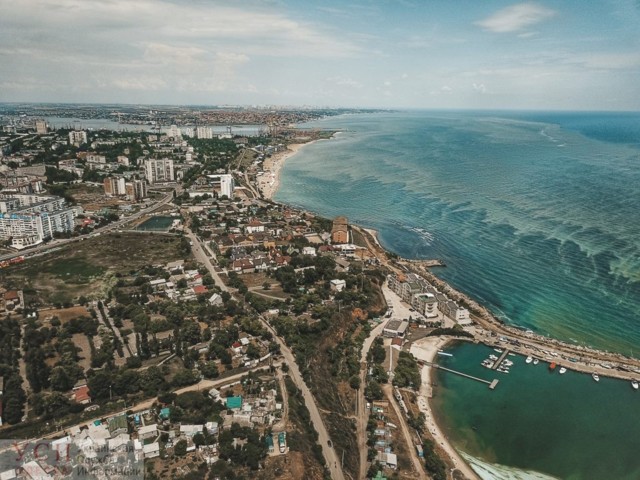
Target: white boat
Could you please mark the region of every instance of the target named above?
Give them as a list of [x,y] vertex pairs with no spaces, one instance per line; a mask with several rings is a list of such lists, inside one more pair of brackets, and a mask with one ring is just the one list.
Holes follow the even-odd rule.
[[539,363],[539,358],[538,360],[537,358],[533,360],[533,364],[536,365]]
[[489,357],[489,359],[494,360],[494,361],[498,359],[498,357],[492,354]]
[[503,353],[503,350],[502,350],[498,348],[494,348],[494,352],[495,351],[499,353]]
[[438,355],[451,357],[454,356],[450,353],[445,352],[441,351],[437,351]]
[[631,382],[631,386],[632,384],[633,389],[638,390],[639,386],[639,385],[638,381],[634,380]]
[[592,373],[592,378],[597,382],[599,382],[600,379],[598,374],[596,373]]
[[526,361],[527,364],[530,364],[533,360],[534,359],[530,356],[527,356]]
[[559,370],[559,373],[562,374],[566,373],[567,369],[565,367],[561,367]]

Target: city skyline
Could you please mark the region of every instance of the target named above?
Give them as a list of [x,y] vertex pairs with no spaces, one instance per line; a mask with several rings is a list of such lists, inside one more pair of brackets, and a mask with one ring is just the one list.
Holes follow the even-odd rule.
[[0,72],[0,102],[38,102],[218,105],[223,104],[319,105],[337,107],[598,110],[640,110],[640,30],[640,3],[632,0],[609,0],[601,2],[510,2],[498,1],[476,2],[389,2],[251,1],[239,6],[231,2],[209,1],[143,0],[133,3],[122,0],[27,0],[17,3],[0,0],[0,56],[4,66]]

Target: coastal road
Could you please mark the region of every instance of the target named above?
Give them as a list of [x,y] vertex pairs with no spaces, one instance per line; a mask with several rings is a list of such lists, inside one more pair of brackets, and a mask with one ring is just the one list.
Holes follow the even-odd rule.
[[[258,318],[266,329],[272,333],[274,340],[278,343],[281,353],[289,367],[289,375],[297,387],[301,392],[315,429],[318,433],[318,441],[322,449],[324,457],[333,480],[345,480],[340,461],[333,447],[328,445],[330,438],[324,424],[318,408],[311,392],[304,381],[292,352],[286,344],[278,335],[274,328],[270,325],[261,314]],[[229,292],[229,290],[224,284],[215,270],[210,260],[204,252],[202,244],[193,232],[186,230],[189,237],[193,244],[192,250],[197,260],[204,264],[213,277],[215,283],[220,286],[223,290]]]
[[329,446],[330,437],[327,431],[314,398],[310,390],[307,386],[300,372],[294,356],[284,341],[278,336],[276,331],[261,315],[259,317],[262,323],[273,335],[275,340],[279,345],[283,356],[286,362],[289,366],[289,374],[292,379],[302,394],[306,406],[309,411],[311,420],[318,435],[318,441],[322,449],[324,457],[333,480],[346,480],[341,467],[341,461],[334,449],[333,446]]

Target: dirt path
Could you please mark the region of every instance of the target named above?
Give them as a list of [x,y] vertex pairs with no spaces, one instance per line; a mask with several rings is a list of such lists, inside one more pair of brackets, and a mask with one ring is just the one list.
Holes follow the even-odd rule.
[[390,405],[394,410],[399,420],[401,429],[403,433],[404,439],[415,471],[418,477],[422,480],[429,480],[429,479],[424,470],[416,451],[414,442],[412,438],[411,433],[407,424],[403,413],[397,403],[393,395],[393,390],[391,384],[388,383],[383,385],[383,391]]

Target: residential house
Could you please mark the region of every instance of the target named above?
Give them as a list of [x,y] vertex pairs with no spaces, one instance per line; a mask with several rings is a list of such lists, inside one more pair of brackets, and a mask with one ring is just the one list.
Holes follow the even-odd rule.
[[159,456],[160,454],[160,446],[158,442],[153,442],[155,443],[144,445],[143,448],[144,458],[154,458]]
[[151,438],[156,438],[159,434],[157,424],[149,424],[151,425],[146,425],[138,429],[138,438],[142,441]]

